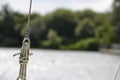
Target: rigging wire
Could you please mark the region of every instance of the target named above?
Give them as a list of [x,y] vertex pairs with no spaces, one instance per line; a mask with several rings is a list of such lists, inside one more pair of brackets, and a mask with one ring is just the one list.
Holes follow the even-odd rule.
[[120,64],[119,62],[118,68],[117,68],[113,78],[113,80],[117,80],[117,77],[119,73],[120,69]]
[[29,38],[30,32],[30,24],[31,12],[32,4],[32,0],[30,0],[29,12],[28,17],[27,26],[25,34],[25,38]]

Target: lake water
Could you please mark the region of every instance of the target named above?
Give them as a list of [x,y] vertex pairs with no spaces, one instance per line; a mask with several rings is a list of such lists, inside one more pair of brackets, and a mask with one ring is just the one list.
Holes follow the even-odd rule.
[[[112,80],[114,74],[117,66],[120,60],[120,56],[118,55],[107,54],[99,52],[93,52],[75,51],[62,51],[46,50],[32,49],[31,52],[35,54],[30,57],[30,59],[27,69],[27,80]],[[17,77],[19,72],[19,66],[18,57],[12,57],[12,55],[19,52],[20,50],[21,49],[9,48],[0,48],[0,80],[16,80]],[[120,80],[119,78],[118,80]]]

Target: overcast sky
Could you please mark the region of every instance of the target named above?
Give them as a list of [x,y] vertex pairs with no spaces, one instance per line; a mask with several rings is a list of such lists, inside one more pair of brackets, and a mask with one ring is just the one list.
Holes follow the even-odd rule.
[[[78,10],[91,9],[98,12],[105,12],[110,10],[111,8],[111,7],[113,0],[33,0],[32,12],[37,12],[41,14],[45,14],[54,10],[58,8],[66,8],[74,11]],[[13,10],[26,13],[28,12],[29,0],[0,0],[0,7],[1,9],[2,5],[6,4],[10,4],[9,5]]]

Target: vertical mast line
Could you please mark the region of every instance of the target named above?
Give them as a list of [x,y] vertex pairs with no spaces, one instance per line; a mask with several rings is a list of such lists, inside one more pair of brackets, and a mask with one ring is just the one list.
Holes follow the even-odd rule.
[[113,78],[113,80],[117,80],[117,77],[120,70],[120,64],[119,62],[118,68],[117,68]]
[[30,32],[30,23],[31,13],[32,1],[33,0],[30,0],[29,12],[28,17],[27,27],[25,35],[26,38],[29,38]]

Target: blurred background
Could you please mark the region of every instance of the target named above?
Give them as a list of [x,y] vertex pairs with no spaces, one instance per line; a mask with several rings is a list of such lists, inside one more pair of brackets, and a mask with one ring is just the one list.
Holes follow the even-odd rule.
[[[120,34],[120,15],[119,17],[120,12],[119,7],[120,9],[120,1],[118,0],[102,0],[98,1],[92,0],[63,0],[43,0],[45,1],[39,0],[34,0],[33,3],[31,19],[30,25],[31,29],[31,35],[32,47],[37,48],[51,49],[72,50],[90,50],[94,51],[99,49],[100,48],[118,48],[120,47],[119,42],[120,44],[119,32]],[[19,1],[15,0],[0,0],[0,46],[3,47],[20,47],[21,43],[22,40],[25,32],[27,21],[29,5],[29,0],[23,0]]]
[[[30,25],[31,31],[31,36],[30,34],[31,42],[32,52],[35,53],[32,58],[28,68],[29,70],[28,80],[41,80],[39,79],[46,80],[81,80],[111,80],[117,65],[119,63],[120,53],[119,48],[120,50],[120,36],[119,38],[120,32],[120,0],[33,0],[32,12],[31,17]],[[12,59],[12,54],[16,53],[19,51],[18,47],[21,47],[21,43],[23,39],[26,28],[28,14],[29,4],[29,0],[0,0],[0,57],[0,80],[7,80],[11,79],[15,80],[19,71],[19,65],[17,61]],[[8,73],[7,70],[11,70]],[[38,75],[40,76],[35,76]]]

